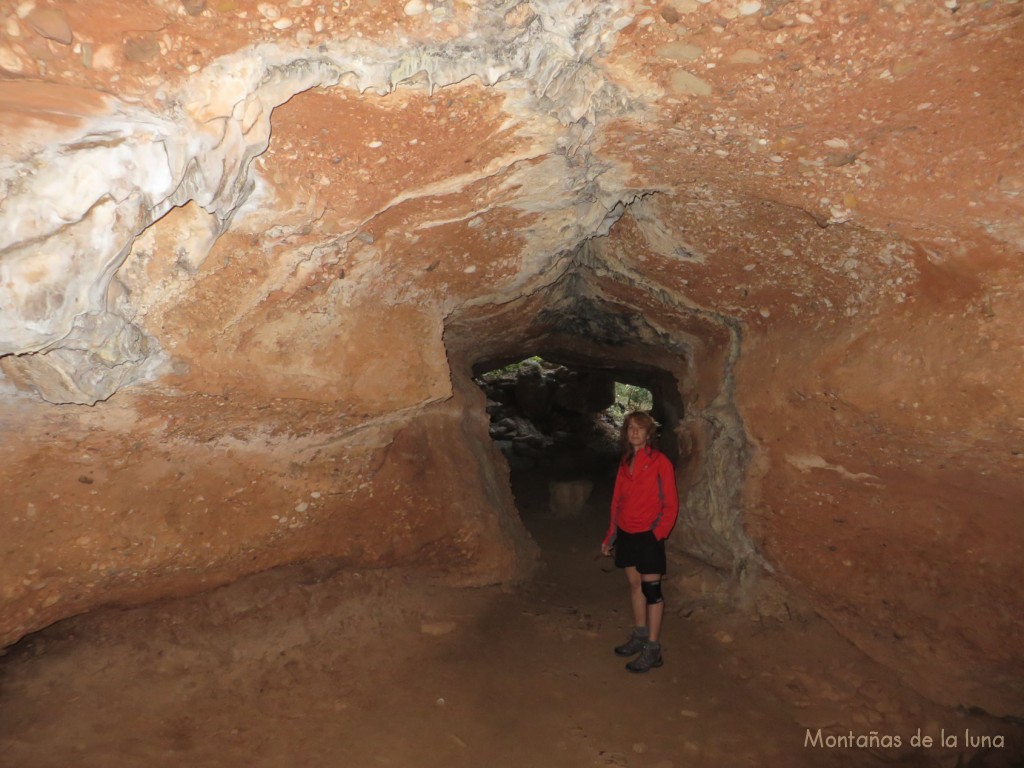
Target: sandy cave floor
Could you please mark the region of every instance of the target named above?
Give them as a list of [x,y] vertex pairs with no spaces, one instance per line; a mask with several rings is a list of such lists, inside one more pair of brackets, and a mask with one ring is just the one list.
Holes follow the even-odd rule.
[[[513,481],[522,518],[542,548],[544,564],[532,580],[514,588],[453,589],[408,572],[350,572],[323,561],[278,569],[196,597],[125,610],[108,609],[59,623],[20,642],[0,660],[0,766],[383,766],[653,766],[1020,766],[1021,742],[1005,723],[937,707],[898,683],[890,671],[872,663],[818,619],[759,622],[694,593],[717,578],[695,563],[676,563],[666,585],[665,666],[645,675],[630,675],[610,649],[627,635],[630,623],[623,578],[595,555],[606,522],[607,484],[601,482],[580,518],[558,519],[547,513],[547,477],[526,474]],[[804,746],[820,727],[822,735],[900,735],[903,749]],[[941,729],[948,733],[1003,734],[1007,745],[983,754],[938,746]],[[931,749],[908,750],[906,745],[917,729],[937,740]]]

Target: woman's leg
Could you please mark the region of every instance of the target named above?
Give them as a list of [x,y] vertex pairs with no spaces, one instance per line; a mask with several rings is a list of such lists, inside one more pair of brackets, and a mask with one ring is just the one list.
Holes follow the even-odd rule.
[[648,627],[648,608],[645,596],[642,591],[642,577],[634,566],[623,568],[629,585],[631,605],[634,621],[634,627]]
[[652,668],[659,667],[663,665],[659,636],[664,609],[664,604],[661,598],[660,589],[661,574],[640,574],[641,594],[647,626],[647,637],[637,658],[626,664],[626,669],[631,672],[638,673],[646,672]]
[[[645,614],[645,618],[648,629],[649,638],[651,642],[655,643],[659,642],[660,631],[664,610],[664,602],[662,601],[652,604],[648,604],[646,598],[642,592],[642,588],[638,582],[638,587],[641,591],[641,597]],[[637,574],[640,578],[640,582],[660,582],[662,577],[660,574]]]

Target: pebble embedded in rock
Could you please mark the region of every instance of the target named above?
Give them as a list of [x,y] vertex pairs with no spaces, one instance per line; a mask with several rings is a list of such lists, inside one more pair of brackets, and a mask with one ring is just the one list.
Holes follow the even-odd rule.
[[404,7],[405,14],[409,16],[416,16],[422,14],[426,9],[425,3],[421,0],[409,0]]
[[13,74],[20,74],[24,69],[24,65],[19,56],[9,47],[0,45],[0,69]]
[[914,61],[896,61],[892,67],[892,72],[895,77],[902,77],[907,75],[914,71],[916,65]]
[[144,63],[152,60],[160,54],[160,48],[157,40],[149,38],[130,38],[125,41],[124,48],[125,58],[129,61],[139,63]]
[[838,167],[850,164],[856,161],[857,157],[857,153],[846,153],[838,152],[836,153],[829,153],[824,160],[824,165],[831,167]]
[[185,11],[191,16],[198,16],[205,10],[206,4],[206,0],[182,0],[182,5]]
[[64,45],[69,45],[72,41],[72,30],[63,12],[53,9],[41,9],[37,8],[30,13],[26,20],[28,26],[41,36]]
[[729,55],[726,59],[728,63],[737,64],[760,64],[763,60],[763,56],[755,50],[749,49],[740,49]]
[[708,95],[712,94],[712,88],[710,84],[693,74],[685,70],[678,70],[672,74],[670,82],[671,89],[674,93],[681,94]]
[[115,45],[102,45],[93,52],[91,60],[91,67],[97,70],[101,70],[108,71],[117,68],[117,53]]
[[691,61],[700,57],[703,53],[703,49],[699,46],[689,43],[679,42],[677,41],[660,46],[656,51],[657,55],[666,58]]
[[258,12],[266,19],[270,21],[276,21],[282,16],[278,8],[272,4],[268,3],[260,3],[257,7]]
[[999,177],[998,184],[1000,190],[1003,195],[1010,197],[1018,197],[1024,195],[1024,175],[1004,175]]
[[535,13],[528,3],[524,3],[514,8],[505,14],[504,21],[507,26],[514,28],[520,28],[524,27],[535,18]]

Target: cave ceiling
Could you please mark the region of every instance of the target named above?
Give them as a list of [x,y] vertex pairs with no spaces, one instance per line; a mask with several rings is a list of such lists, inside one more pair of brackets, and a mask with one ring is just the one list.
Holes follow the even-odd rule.
[[[1019,4],[756,2],[311,3],[168,2],[22,3],[13,8],[2,46],[5,138],[3,331],[0,352],[22,356],[7,364],[52,401],[95,402],[125,386],[194,364],[211,372],[233,350],[264,351],[282,340],[265,315],[280,303],[323,320],[303,330],[314,338],[333,326],[332,307],[365,302],[433,308],[441,313],[522,296],[558,278],[567,254],[608,233],[627,211],[646,253],[618,242],[607,246],[615,275],[641,274],[644,288],[749,323],[784,321],[815,304],[842,317],[914,299],[905,287],[924,270],[980,249],[1007,252],[1019,247],[1020,137],[994,128],[1020,125],[1021,106],[1005,95],[1019,91]],[[180,337],[196,317],[214,314],[226,331],[182,350]]]

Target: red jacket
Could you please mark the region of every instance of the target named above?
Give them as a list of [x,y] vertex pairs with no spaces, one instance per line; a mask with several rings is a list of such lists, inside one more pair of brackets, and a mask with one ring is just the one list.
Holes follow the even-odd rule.
[[667,538],[675,524],[678,513],[678,502],[673,465],[663,453],[650,447],[645,447],[638,452],[632,464],[632,475],[629,461],[620,462],[616,479],[611,506],[611,522],[603,543],[610,545],[614,540],[617,527],[631,534],[651,530],[659,541]]

